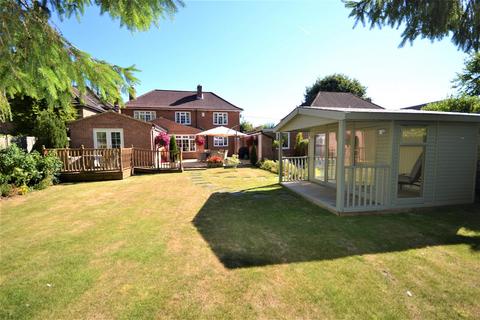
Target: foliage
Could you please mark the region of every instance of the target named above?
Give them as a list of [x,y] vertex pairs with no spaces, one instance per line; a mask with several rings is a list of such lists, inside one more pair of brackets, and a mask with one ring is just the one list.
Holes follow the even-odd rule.
[[205,143],[205,138],[202,136],[196,136],[195,138],[195,142],[197,146],[203,146]]
[[254,127],[252,123],[242,118],[241,122],[240,123],[240,131],[243,132],[250,132],[254,130]]
[[402,40],[400,46],[402,46],[408,41],[412,43],[417,37],[439,40],[451,34],[453,43],[464,52],[480,50],[480,2],[476,0],[429,0],[415,1],[393,0],[349,0],[345,2],[347,8],[352,9],[349,16],[355,18],[355,26],[360,22],[364,25],[367,20],[371,28],[386,26],[399,28],[405,26],[402,35]]
[[240,159],[244,159],[245,160],[249,158],[249,148],[247,147],[240,147],[239,150],[238,154]]
[[39,112],[35,122],[35,126],[33,130],[33,135],[38,138],[36,145],[38,147],[43,145],[48,148],[63,148],[67,146],[68,142],[67,131],[65,123],[59,116],[52,111],[48,110],[44,110]]
[[228,167],[237,167],[240,163],[240,161],[238,155],[235,155],[235,154],[230,157],[227,157],[226,161],[225,159],[225,165]]
[[270,160],[266,159],[260,164],[260,168],[277,174],[278,172],[278,161]]
[[206,160],[208,168],[209,167],[219,167],[223,165],[223,158],[217,155],[213,155],[215,156],[211,156]]
[[462,73],[458,73],[457,77],[454,81],[455,85],[454,87],[458,89],[461,94],[469,95],[474,96],[480,96],[480,51],[471,55],[465,62],[465,67]]
[[0,151],[0,184],[5,185],[11,185],[11,187],[2,186],[2,194],[6,189],[18,188],[19,193],[24,193],[28,191],[28,188],[32,187],[41,189],[51,184],[55,181],[57,175],[61,168],[61,161],[53,154],[48,154],[44,156],[37,152],[27,153],[14,144]]
[[250,161],[252,165],[257,165],[258,161],[257,149],[255,144],[253,144],[250,150]]
[[1,183],[0,186],[0,196],[5,197],[13,196],[15,192],[16,189],[15,188],[13,185],[4,183]]
[[451,112],[476,113],[480,113],[480,97],[476,96],[468,96],[464,95],[459,97],[451,97],[447,99],[440,101],[428,104],[428,105],[422,108],[422,110],[436,111]]
[[295,155],[298,156],[303,156],[307,154],[308,148],[308,142],[309,142],[308,138],[303,138],[303,134],[302,132],[298,132],[296,136],[295,151]]
[[363,99],[367,99],[366,94],[367,87],[362,85],[357,79],[351,78],[343,74],[335,73],[316,80],[314,84],[306,88],[304,96],[304,100],[302,103],[303,106],[308,106],[312,104],[319,91],[336,92],[348,92],[353,94]]
[[101,99],[112,104],[118,103],[122,105],[122,93],[134,94],[133,85],[139,82],[132,74],[138,70],[133,66],[124,68],[93,57],[72,45],[50,22],[54,12],[60,20],[74,16],[78,19],[84,14],[86,8],[93,5],[99,6],[102,14],[107,13],[131,31],[146,30],[161,17],[175,13],[178,5],[184,5],[180,0],[141,0],[137,1],[123,0],[118,1],[98,0],[93,1],[77,0],[55,0],[33,1],[0,0],[0,33],[1,37],[0,54],[0,122],[11,119],[10,99],[19,96],[27,96],[45,102],[47,106],[67,110],[71,109],[71,88],[74,83],[83,95],[88,86],[98,93]]
[[177,154],[179,154],[180,151],[176,142],[176,139],[174,135],[173,134],[170,138],[169,148],[170,158],[171,162],[175,162]]
[[262,129],[272,129],[277,125],[274,123],[267,123],[262,125],[259,127]]
[[155,138],[155,145],[161,147],[169,147],[170,143],[170,139],[169,135],[165,132],[160,132]]

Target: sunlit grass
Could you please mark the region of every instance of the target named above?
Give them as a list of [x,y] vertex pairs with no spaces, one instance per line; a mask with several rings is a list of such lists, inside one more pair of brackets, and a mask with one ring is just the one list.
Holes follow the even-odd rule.
[[480,215],[477,207],[424,210],[426,212],[379,216],[338,217],[322,210],[279,186],[275,175],[256,169],[216,169],[178,174],[134,176],[125,180],[60,185],[13,199],[0,201],[0,319],[118,319],[173,318],[183,319],[314,318],[445,318],[476,318],[480,313]]

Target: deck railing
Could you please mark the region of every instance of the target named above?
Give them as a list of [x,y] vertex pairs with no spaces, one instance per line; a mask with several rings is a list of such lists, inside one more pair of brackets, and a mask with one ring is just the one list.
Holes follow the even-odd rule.
[[131,148],[113,148],[109,149],[101,148],[76,148],[54,149],[45,149],[45,153],[55,153],[62,163],[61,173],[88,172],[104,172],[121,171],[133,168],[138,168],[158,170],[173,170],[182,168],[182,156],[181,152],[174,155],[167,151],[141,149],[133,147]]
[[117,171],[121,169],[120,153],[121,153],[120,149],[107,149],[85,148],[80,148],[76,149],[47,149],[47,152],[54,152],[62,162],[62,172],[96,171]]
[[182,152],[173,153],[168,151],[153,150],[145,149],[133,148],[133,166],[136,168],[145,168],[163,170],[161,169],[167,170],[182,169]]
[[362,210],[377,209],[386,205],[388,198],[388,179],[390,170],[389,166],[376,164],[377,165],[365,165],[345,166],[345,209],[353,211],[358,210]]
[[300,156],[296,157],[282,157],[282,180],[283,182],[308,180],[308,156]]

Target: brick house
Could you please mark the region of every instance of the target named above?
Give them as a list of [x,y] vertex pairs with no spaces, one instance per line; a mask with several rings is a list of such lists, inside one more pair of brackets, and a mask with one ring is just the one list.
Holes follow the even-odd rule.
[[158,125],[135,119],[126,115],[111,111],[107,111],[76,120],[69,123],[70,148],[78,148],[82,146],[89,148],[113,148],[134,146],[139,148],[154,150],[154,142],[155,136],[162,132],[166,132],[166,130]]
[[230,155],[239,151],[234,149],[234,138],[212,137],[207,138],[204,146],[200,147],[195,143],[195,133],[221,126],[239,130],[240,124],[240,112],[244,110],[236,106],[212,92],[203,92],[201,84],[196,91],[158,90],[153,90],[127,102],[125,108],[121,110],[122,114],[130,116],[136,119],[166,125],[169,135],[175,135],[177,142],[181,147],[185,158],[195,158],[203,147],[206,149],[228,150]]

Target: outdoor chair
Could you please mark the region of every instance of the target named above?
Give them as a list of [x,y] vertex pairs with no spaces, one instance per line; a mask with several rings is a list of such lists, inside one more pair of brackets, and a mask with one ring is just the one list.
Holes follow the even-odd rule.
[[419,156],[411,170],[411,171],[408,175],[404,174],[400,174],[398,177],[398,183],[400,187],[400,189],[405,185],[411,185],[420,186],[420,182],[422,174],[423,158],[424,158],[423,153],[419,155]]

